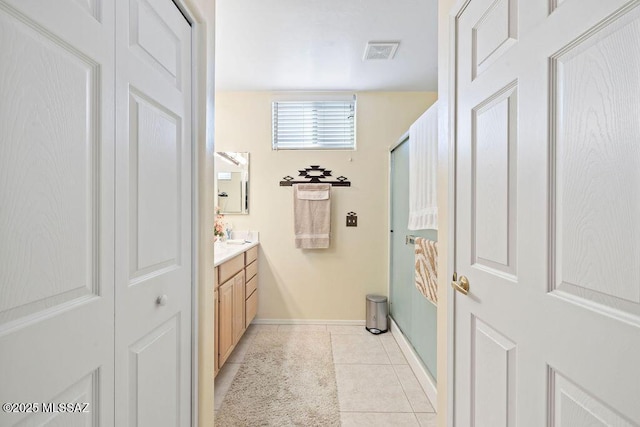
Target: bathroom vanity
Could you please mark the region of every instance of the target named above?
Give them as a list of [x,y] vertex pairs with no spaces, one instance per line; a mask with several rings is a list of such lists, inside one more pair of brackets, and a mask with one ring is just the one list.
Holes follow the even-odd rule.
[[226,244],[216,244],[215,250],[214,297],[216,312],[214,339],[214,362],[216,375],[227,359],[256,315],[257,310],[258,260],[258,241],[238,245]]

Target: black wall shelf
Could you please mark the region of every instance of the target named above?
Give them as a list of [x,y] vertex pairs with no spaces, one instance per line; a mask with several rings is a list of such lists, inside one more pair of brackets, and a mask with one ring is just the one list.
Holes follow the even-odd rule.
[[320,183],[331,184],[332,186],[343,187],[351,187],[351,182],[346,177],[342,176],[337,177],[335,181],[327,180],[327,177],[332,177],[332,171],[328,170],[317,165],[311,165],[310,167],[298,171],[299,173],[298,177],[302,177],[306,180],[296,180],[290,176],[285,176],[279,185],[282,186],[291,186],[294,184]]

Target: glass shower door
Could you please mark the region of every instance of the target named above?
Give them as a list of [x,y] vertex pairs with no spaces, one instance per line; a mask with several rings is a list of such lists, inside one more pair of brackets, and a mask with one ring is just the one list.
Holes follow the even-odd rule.
[[409,144],[407,139],[391,152],[391,222],[390,239],[391,243],[390,254],[390,315],[413,347],[432,377],[436,380],[436,307],[425,298],[417,289],[414,282],[414,244],[406,244],[406,236],[410,235],[437,240],[437,230],[408,230],[409,202]]

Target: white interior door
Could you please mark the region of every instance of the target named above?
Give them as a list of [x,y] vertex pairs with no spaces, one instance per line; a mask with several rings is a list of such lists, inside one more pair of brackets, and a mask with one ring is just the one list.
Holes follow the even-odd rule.
[[120,27],[116,37],[116,121],[117,125],[116,170],[116,329],[115,349],[116,359],[116,426],[189,426],[191,421],[191,302],[192,288],[191,221],[192,217],[191,78],[191,28],[176,6],[169,0],[130,0],[116,3],[116,18]]
[[[114,92],[113,88],[114,52],[113,1],[53,1],[0,0],[0,403],[29,403],[17,409],[22,413],[0,411],[0,426],[62,425],[66,426],[113,425],[113,337],[114,279],[113,266]],[[64,413],[51,406],[43,407],[40,403],[74,403],[88,403],[85,413]]]
[[456,272],[469,278],[469,294],[455,292],[455,355],[454,414],[456,426],[640,426],[640,156],[640,2],[624,0],[470,0],[459,12],[456,19],[457,58],[456,169]]

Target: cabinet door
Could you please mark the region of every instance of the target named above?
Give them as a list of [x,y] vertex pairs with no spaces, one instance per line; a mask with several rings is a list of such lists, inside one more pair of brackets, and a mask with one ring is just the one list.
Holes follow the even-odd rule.
[[218,298],[218,292],[217,289],[214,293],[214,311],[215,309],[214,316],[214,377],[216,376],[219,370],[218,359],[219,359],[218,355],[219,345],[219,320],[218,313],[219,315]]
[[245,293],[244,270],[233,277],[233,342],[234,344],[238,342],[245,330]]
[[234,280],[232,279],[219,286],[218,297],[218,366],[221,367],[229,356],[233,348],[233,302]]

